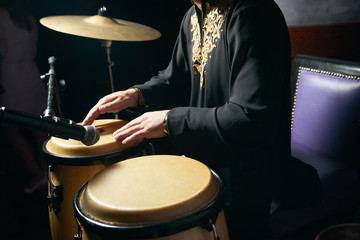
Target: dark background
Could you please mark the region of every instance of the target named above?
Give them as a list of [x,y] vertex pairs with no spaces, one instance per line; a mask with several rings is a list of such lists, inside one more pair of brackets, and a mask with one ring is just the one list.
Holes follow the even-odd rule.
[[[84,15],[91,16],[96,15],[99,8],[105,5],[111,17],[138,23],[151,27],[159,31],[162,35],[158,40],[139,42],[131,42],[113,41],[111,48],[111,59],[116,64],[112,67],[115,91],[125,89],[135,84],[142,83],[165,68],[169,61],[183,15],[191,5],[190,0],[182,0],[162,1],[158,0],[138,1],[124,1],[108,0],[104,1],[72,0],[58,0],[54,1],[38,0],[34,5],[34,12],[37,21],[46,16],[65,15]],[[57,80],[66,80],[66,90],[60,93],[62,117],[78,121],[82,121],[89,109],[102,97],[111,92],[111,86],[106,53],[106,49],[102,47],[100,40],[61,33],[47,28],[39,23],[39,32],[38,53],[36,60],[41,74],[46,74],[49,70],[48,58],[53,55],[56,59],[55,67]]]

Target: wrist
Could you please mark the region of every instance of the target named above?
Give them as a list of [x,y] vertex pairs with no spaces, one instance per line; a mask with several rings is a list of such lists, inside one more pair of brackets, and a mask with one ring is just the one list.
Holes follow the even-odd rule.
[[138,105],[138,96],[137,92],[135,88],[131,88],[126,90],[128,98],[129,98],[130,104],[129,102],[129,107],[137,107]]
[[133,88],[131,89],[135,90],[136,102],[135,100],[136,104],[136,107],[143,106],[147,105],[146,104],[145,99],[140,89],[138,88]]

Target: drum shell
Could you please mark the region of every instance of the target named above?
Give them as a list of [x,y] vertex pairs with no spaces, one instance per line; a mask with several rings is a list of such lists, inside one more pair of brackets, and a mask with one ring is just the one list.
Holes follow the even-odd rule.
[[90,217],[82,210],[81,201],[82,196],[89,182],[85,183],[76,194],[74,198],[74,202],[75,216],[82,229],[82,239],[86,240],[111,239],[130,239],[137,240],[141,239],[172,240],[181,240],[185,239],[190,240],[214,240],[214,235],[211,228],[211,222],[215,222],[216,231],[222,240],[228,240],[228,232],[223,208],[225,201],[225,188],[219,176],[213,171],[211,171],[219,183],[219,191],[216,196],[206,208],[200,209],[194,213],[181,218],[159,223],[133,224],[129,225],[125,224],[110,225]]
[[[54,240],[73,239],[77,231],[77,224],[74,218],[73,200],[76,193],[82,185],[98,172],[110,165],[116,162],[135,157],[147,154],[147,149],[149,145],[148,141],[143,141],[136,145],[129,148],[119,150],[108,153],[103,153],[98,155],[80,156],[71,156],[68,154],[55,153],[48,150],[50,138],[43,145],[43,153],[48,161],[49,167],[48,179],[49,179],[48,195],[49,211],[49,217],[52,239]],[[116,125],[125,122],[121,120],[95,120],[103,124]]]

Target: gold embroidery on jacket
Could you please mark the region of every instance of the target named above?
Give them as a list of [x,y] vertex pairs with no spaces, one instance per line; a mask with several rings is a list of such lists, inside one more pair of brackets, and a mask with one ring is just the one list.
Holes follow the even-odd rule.
[[222,30],[222,26],[225,20],[227,11],[229,4],[221,6],[211,6],[208,2],[206,5],[206,11],[207,13],[204,19],[202,31],[203,31],[203,43],[201,43],[201,38],[200,29],[198,21],[197,14],[195,13],[192,15],[191,20],[192,27],[191,32],[193,32],[193,36],[192,40],[193,44],[192,55],[192,59],[194,63],[194,67],[196,68],[200,75],[200,88],[205,86],[204,80],[204,76],[207,72],[205,70],[208,60],[212,58],[210,54],[217,45],[217,43],[220,38]]

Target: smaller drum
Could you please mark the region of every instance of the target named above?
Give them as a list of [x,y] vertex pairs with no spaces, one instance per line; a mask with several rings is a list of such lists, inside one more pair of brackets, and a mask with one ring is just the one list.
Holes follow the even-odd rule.
[[84,145],[81,141],[70,139],[68,140],[60,138],[52,137],[43,144],[43,152],[49,164],[49,172],[48,176],[49,180],[48,200],[50,227],[53,240],[73,239],[74,234],[77,232],[77,224],[74,218],[73,200],[76,193],[82,185],[98,172],[108,166],[116,162],[132,157],[137,157],[145,154],[149,144],[144,141],[135,144],[125,145],[115,140],[112,133],[117,129],[125,125],[128,121],[112,119],[100,119],[94,121],[94,125],[100,133],[100,139],[96,144],[89,146]]
[[195,240],[211,240],[218,239],[225,240],[229,239],[223,207],[225,201],[224,186],[218,175],[201,162],[186,157],[167,155],[153,155],[137,157],[113,164],[98,173],[79,189],[74,198],[74,206],[76,219],[79,224],[79,232],[75,238],[88,240],[107,239],[128,239]]

